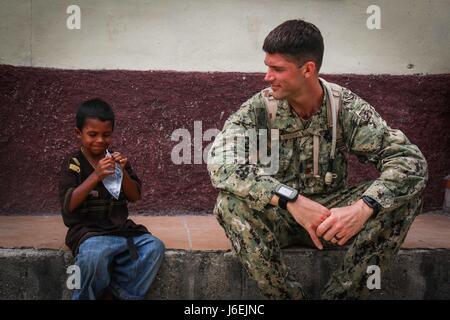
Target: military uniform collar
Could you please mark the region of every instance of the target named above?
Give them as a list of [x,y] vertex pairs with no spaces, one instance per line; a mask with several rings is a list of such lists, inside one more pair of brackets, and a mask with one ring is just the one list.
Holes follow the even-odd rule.
[[321,85],[324,91],[322,102],[320,107],[318,111],[309,119],[310,121],[309,125],[306,128],[300,118],[290,105],[286,99],[279,100],[278,105],[277,114],[273,124],[272,128],[281,130],[285,132],[294,132],[299,130],[303,130],[310,131],[311,134],[319,134],[319,132],[327,129],[327,93],[321,82]]

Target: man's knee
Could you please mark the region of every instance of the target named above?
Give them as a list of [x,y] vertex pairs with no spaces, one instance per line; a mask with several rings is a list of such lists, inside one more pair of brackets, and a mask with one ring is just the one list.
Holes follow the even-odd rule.
[[417,215],[421,213],[423,205],[423,197],[421,194],[417,196],[412,198],[409,202],[408,200],[407,206],[408,210],[412,212],[415,215]]
[[245,202],[245,201],[231,194],[223,192],[220,192],[214,209],[214,213],[219,223],[224,228],[226,235],[232,240],[236,237],[241,238],[245,232],[249,232],[253,225],[255,225],[255,220],[259,219]]
[[253,210],[248,207],[245,201],[235,196],[235,195],[224,192],[219,192],[216,203],[215,209],[215,213],[224,214],[238,214],[246,212],[250,212]]
[[381,208],[378,214],[383,215],[381,214],[386,214],[390,215],[408,217],[414,217],[421,213],[422,209],[422,203],[423,205],[422,196],[418,195],[399,205],[390,208],[386,208],[386,209]]

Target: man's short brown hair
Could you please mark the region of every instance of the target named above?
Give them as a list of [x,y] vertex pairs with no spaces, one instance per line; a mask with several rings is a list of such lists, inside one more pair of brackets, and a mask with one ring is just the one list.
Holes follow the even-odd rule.
[[307,61],[314,61],[319,72],[322,63],[324,48],[323,39],[320,31],[315,25],[300,19],[298,20],[289,20],[281,24],[271,31],[265,39],[263,46],[263,50],[267,53],[272,54],[276,53],[285,55],[294,60],[299,66],[304,64]]

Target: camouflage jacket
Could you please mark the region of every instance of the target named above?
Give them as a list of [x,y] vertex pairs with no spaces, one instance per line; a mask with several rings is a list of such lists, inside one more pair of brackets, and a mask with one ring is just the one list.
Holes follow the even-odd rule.
[[[215,162],[210,160],[232,151],[248,152],[248,144],[227,143],[240,133],[256,128],[256,108],[264,108],[264,102],[261,91],[243,104],[239,110],[230,116],[225,123],[222,131],[216,138],[211,148],[208,159],[208,169],[213,186],[218,189],[233,194],[246,202],[251,209],[262,211],[269,203],[277,186],[282,183],[298,189],[302,195],[316,197],[332,193],[346,187],[347,173],[347,152],[356,155],[361,162],[375,165],[380,175],[363,194],[373,198],[384,208],[395,208],[423,191],[428,177],[427,163],[423,155],[416,145],[412,144],[400,130],[391,129],[376,111],[365,101],[344,87],[341,94],[342,102],[338,117],[339,125],[342,131],[342,140],[338,141],[333,171],[337,175],[330,186],[324,183],[324,176],[328,169],[331,144],[331,135],[327,122],[326,89],[320,109],[306,125],[291,108],[286,100],[279,100],[275,119],[271,124],[272,129],[278,129],[280,136],[299,130],[303,132],[302,136],[293,139],[279,140],[279,168],[276,173],[269,175],[262,173],[258,163],[245,162],[241,163]],[[320,135],[319,164],[319,177],[313,175],[313,134]]]

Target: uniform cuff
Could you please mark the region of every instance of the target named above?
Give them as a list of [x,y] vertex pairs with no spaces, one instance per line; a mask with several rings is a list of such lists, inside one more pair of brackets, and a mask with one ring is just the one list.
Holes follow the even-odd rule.
[[368,196],[375,200],[380,206],[384,209],[390,208],[394,204],[394,200],[395,196],[394,195],[383,183],[376,180],[372,184],[364,193],[362,196]]
[[260,177],[256,181],[253,186],[249,191],[249,197],[247,197],[247,203],[250,208],[257,211],[263,211],[270,202],[276,189],[281,183],[275,179],[268,176]]

